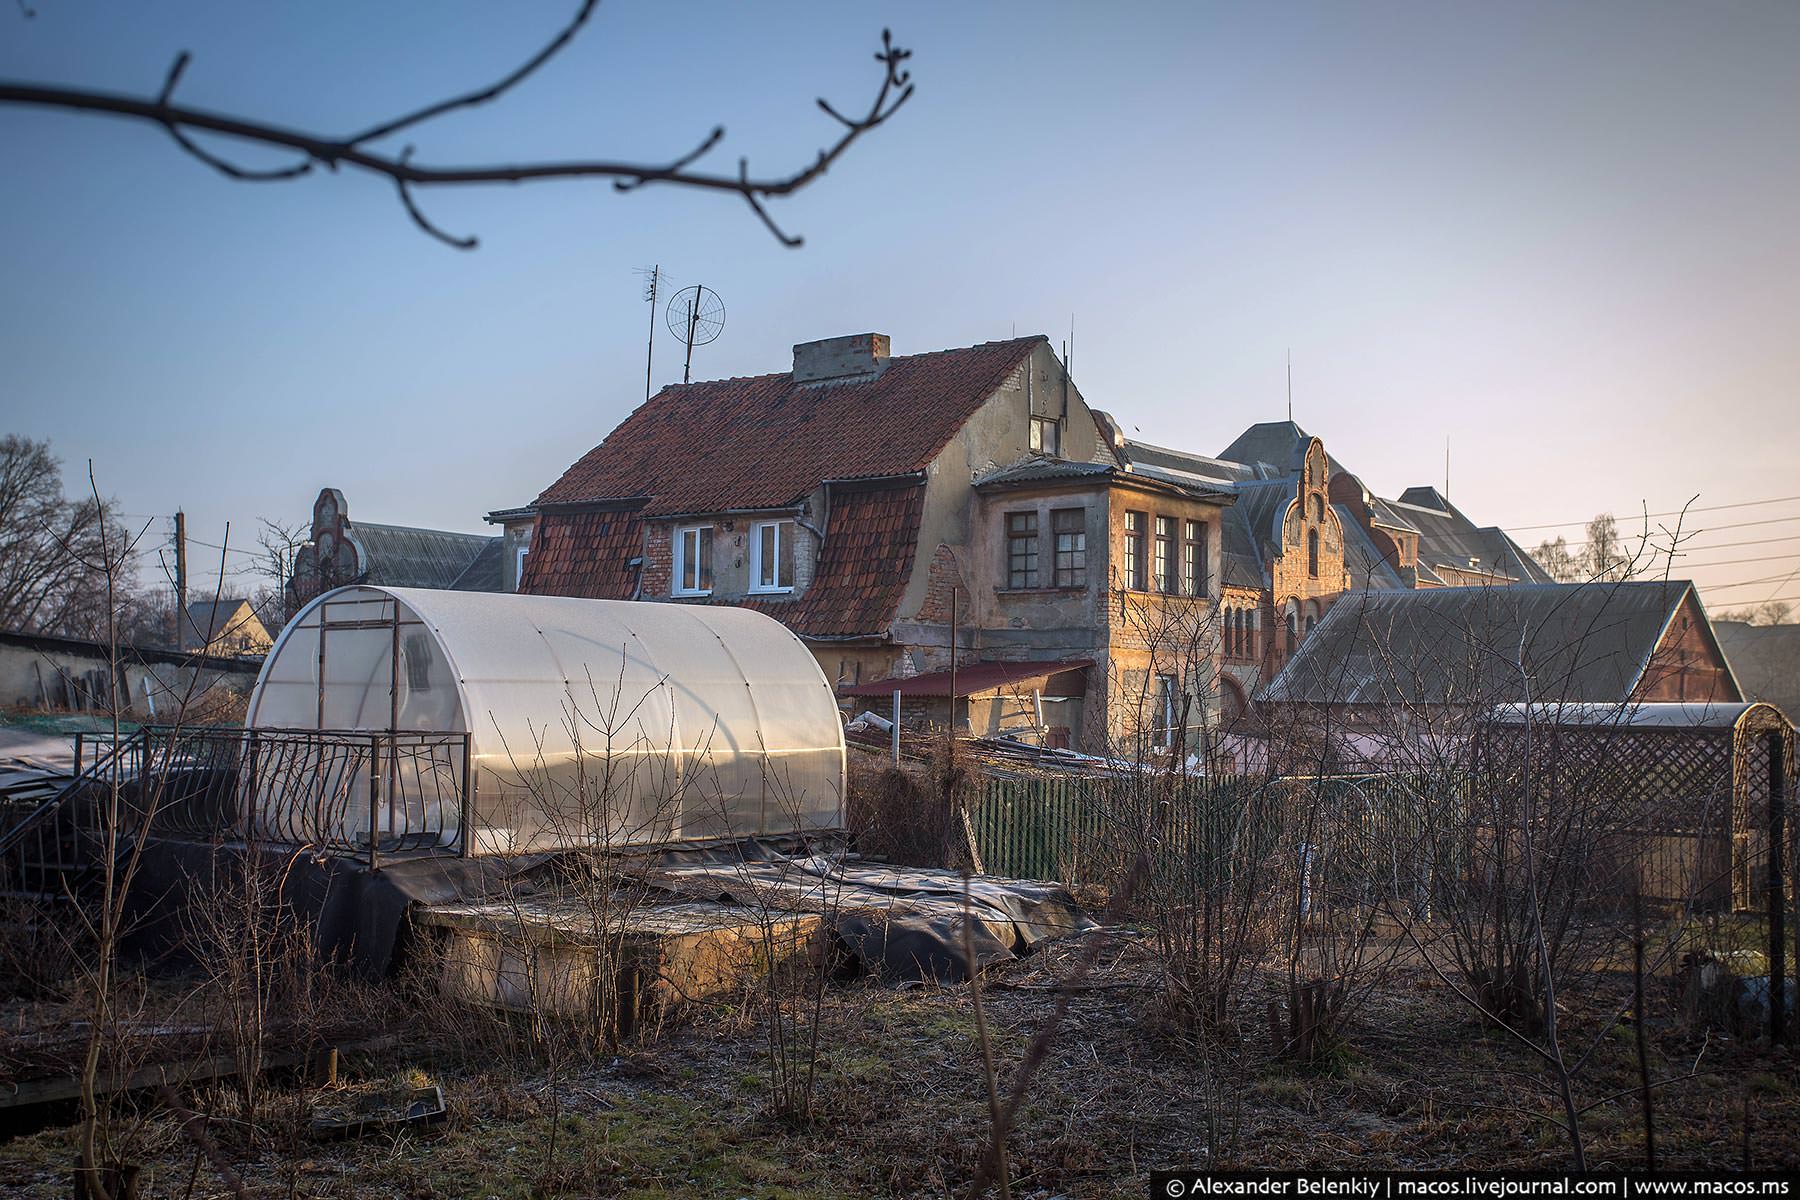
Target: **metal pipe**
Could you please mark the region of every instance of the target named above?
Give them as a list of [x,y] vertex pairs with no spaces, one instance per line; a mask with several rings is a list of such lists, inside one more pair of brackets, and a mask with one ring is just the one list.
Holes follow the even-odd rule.
[[463,735],[463,782],[459,823],[460,857],[467,858],[471,856],[471,836],[473,816],[474,772],[472,761],[472,734],[466,731]]
[[368,864],[371,873],[378,871],[378,824],[380,793],[380,767],[381,763],[380,734],[370,736],[369,826]]

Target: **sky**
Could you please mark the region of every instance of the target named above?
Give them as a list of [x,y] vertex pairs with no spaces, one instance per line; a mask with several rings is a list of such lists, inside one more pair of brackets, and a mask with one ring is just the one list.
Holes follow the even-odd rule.
[[[303,524],[321,486],[341,488],[353,519],[485,532],[484,513],[527,503],[642,401],[648,324],[640,267],[716,290],[727,308],[721,336],[694,353],[697,379],[787,370],[793,343],[853,332],[887,332],[898,355],[1032,333],[1075,342],[1074,376],[1085,397],[1145,441],[1216,454],[1250,423],[1286,416],[1291,355],[1293,417],[1379,494],[1446,481],[1459,508],[1531,545],[1608,510],[1631,532],[1691,502],[1678,574],[1697,579],[1712,611],[1800,595],[1800,6],[1792,3],[731,4],[606,1],[574,44],[513,93],[405,134],[422,163],[674,158],[724,123],[715,168],[780,174],[806,163],[835,133],[814,97],[856,109],[873,97],[881,28],[914,52],[915,97],[809,189],[771,209],[805,247],[784,249],[734,197],[568,182],[419,193],[434,222],[482,243],[461,253],[415,230],[386,181],[345,171],[279,184],[236,184],[211,173],[147,124],[0,104],[0,431],[50,439],[74,486],[87,464],[155,549],[179,507],[196,542],[250,547],[259,517]],[[554,34],[573,3],[31,3],[0,9],[0,77],[154,96],[177,52],[192,52],[179,100],[322,133],[343,133],[502,77]],[[679,346],[656,341],[655,383],[680,381]],[[211,588],[219,551],[195,546],[195,587]],[[229,554],[235,585],[251,560]]]

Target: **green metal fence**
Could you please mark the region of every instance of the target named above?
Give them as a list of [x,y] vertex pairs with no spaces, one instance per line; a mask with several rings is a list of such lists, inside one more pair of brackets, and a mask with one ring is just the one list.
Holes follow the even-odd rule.
[[1204,871],[1269,851],[1283,840],[1369,879],[1387,879],[1398,890],[1419,884],[1433,861],[1443,862],[1444,848],[1433,844],[1434,826],[1443,827],[1443,806],[1461,804],[1461,784],[1406,775],[1305,778],[1229,777],[1176,780],[1057,777],[982,781],[970,811],[976,849],[988,874],[1075,884],[1101,881],[1124,866],[1137,846],[1150,845],[1157,853]]

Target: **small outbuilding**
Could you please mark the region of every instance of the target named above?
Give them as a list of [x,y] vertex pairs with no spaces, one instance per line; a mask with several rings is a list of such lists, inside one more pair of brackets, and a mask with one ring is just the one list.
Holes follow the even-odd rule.
[[779,622],[748,609],[363,585],[325,592],[294,615],[270,651],[248,706],[248,769],[241,802],[251,830],[277,840],[384,852],[430,849],[475,854],[606,846],[635,846],[806,833],[843,827],[844,735],[832,687],[803,643]]

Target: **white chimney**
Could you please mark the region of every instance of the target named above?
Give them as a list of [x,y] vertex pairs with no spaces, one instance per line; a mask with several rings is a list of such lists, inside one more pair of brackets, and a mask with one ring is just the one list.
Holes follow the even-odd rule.
[[875,333],[842,336],[798,344],[793,347],[793,378],[795,383],[802,383],[873,378],[883,370],[889,357],[890,340],[888,335]]

